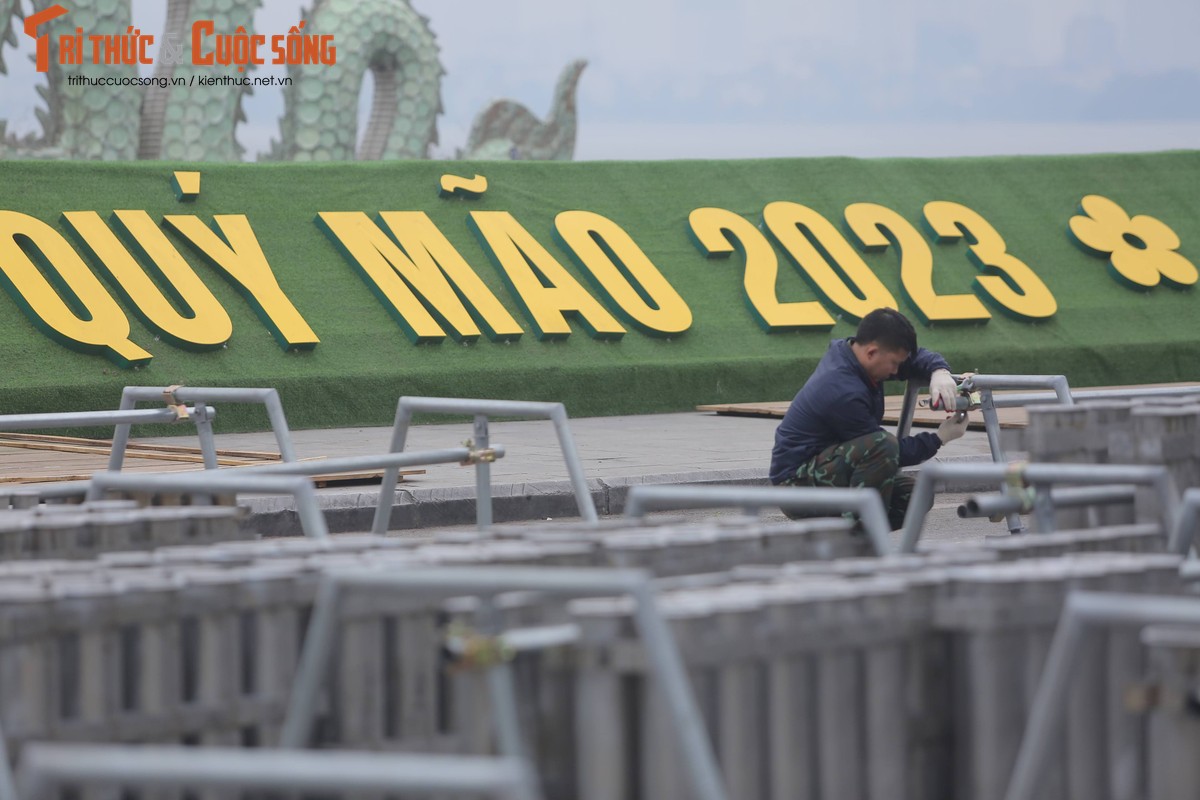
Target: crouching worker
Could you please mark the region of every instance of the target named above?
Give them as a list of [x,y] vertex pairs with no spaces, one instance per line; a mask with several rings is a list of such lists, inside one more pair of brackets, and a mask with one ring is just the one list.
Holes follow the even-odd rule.
[[900,439],[883,429],[884,380],[918,378],[929,380],[931,400],[941,408],[955,409],[956,385],[943,356],[918,347],[912,323],[896,310],[881,307],[863,317],[854,337],[834,341],[794,399],[776,432],[770,472],[771,483],[790,486],[875,488],[880,494],[893,529],[901,528],[915,480],[900,474],[900,467],[917,464],[934,456],[942,445],[963,436],[967,426],[966,414],[948,416],[935,432],[923,432]]

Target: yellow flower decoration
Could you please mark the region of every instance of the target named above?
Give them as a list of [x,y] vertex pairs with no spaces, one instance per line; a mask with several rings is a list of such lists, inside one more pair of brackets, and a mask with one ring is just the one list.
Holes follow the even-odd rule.
[[1101,195],[1087,195],[1080,203],[1081,215],[1073,216],[1068,223],[1071,237],[1080,248],[1091,255],[1109,258],[1109,272],[1118,282],[1132,289],[1147,290],[1159,284],[1160,279],[1175,288],[1186,288],[1196,283],[1200,275],[1192,263],[1176,251],[1180,245],[1180,239],[1170,227],[1157,219],[1145,215],[1129,216],[1121,206]]

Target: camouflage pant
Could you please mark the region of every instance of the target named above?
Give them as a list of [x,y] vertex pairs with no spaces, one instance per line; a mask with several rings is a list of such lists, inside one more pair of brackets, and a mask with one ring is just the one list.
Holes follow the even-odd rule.
[[784,485],[826,487],[874,488],[879,492],[893,529],[901,528],[915,481],[899,473],[899,445],[895,436],[885,431],[879,431],[828,448],[797,468],[795,476],[784,481]]

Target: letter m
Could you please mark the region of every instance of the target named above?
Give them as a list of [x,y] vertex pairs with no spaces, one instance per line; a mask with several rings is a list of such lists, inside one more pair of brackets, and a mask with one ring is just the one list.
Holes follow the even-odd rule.
[[481,327],[492,340],[513,340],[520,337],[522,329],[425,212],[380,212],[378,225],[361,212],[320,212],[315,221],[355,268],[379,300],[414,343],[442,341],[448,329],[454,340],[471,342],[478,339]]

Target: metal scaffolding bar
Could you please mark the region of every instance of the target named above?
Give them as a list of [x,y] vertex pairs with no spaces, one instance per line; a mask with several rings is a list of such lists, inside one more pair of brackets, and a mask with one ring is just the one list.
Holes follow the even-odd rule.
[[524,767],[511,759],[420,754],[331,751],[303,752],[216,747],[125,746],[33,743],[25,747],[18,774],[22,800],[53,797],[52,790],[59,785],[74,785],[90,788],[170,788],[247,790],[252,789],[342,793],[361,792],[473,792],[513,800],[533,800],[525,785]]
[[[144,409],[130,408],[76,412],[56,412],[28,414],[0,415],[0,431],[101,426],[114,425],[116,430],[124,430],[126,444],[131,426],[137,424],[164,424],[180,422],[181,416],[172,408]],[[186,419],[196,425],[201,442],[201,449],[206,467],[216,468],[216,452],[211,437],[211,421],[216,412],[211,406],[202,405],[185,407]],[[57,496],[67,497],[83,494],[85,484],[81,482],[69,482],[57,484],[26,487],[44,497]],[[116,454],[116,442],[114,438],[113,453]],[[110,469],[113,462],[110,455]],[[121,444],[122,453],[125,444]]]
[[[1174,397],[1196,395],[1200,402],[1200,386],[1181,386],[1177,387],[1156,387],[1105,389],[1074,389],[1069,392],[1074,402],[1090,400],[1136,400],[1151,397]],[[1049,403],[1059,400],[1057,396],[1045,392],[1039,393],[1017,393],[1001,395],[996,398],[996,407],[1010,407]]]
[[[725,800],[726,791],[675,640],[660,611],[647,573],[639,570],[499,567],[432,568],[398,572],[351,570],[326,572],[320,586],[280,740],[283,748],[302,748],[310,735],[320,689],[325,680],[336,631],[340,593],[349,588],[366,589],[441,597],[469,594],[488,599],[503,591],[536,591],[567,597],[625,594],[634,600],[637,625],[645,651],[648,665],[666,698],[694,794],[700,800]],[[495,703],[497,738],[504,755],[520,757],[514,685],[510,671],[491,666],[489,685]],[[495,627],[495,619],[484,618],[484,635],[497,636],[503,632]]]
[[[213,387],[158,387],[126,386],[123,390],[120,405],[121,410],[133,409],[140,402],[164,402],[172,399],[180,403],[188,402],[202,404],[212,402],[261,404],[265,407],[283,461],[289,462],[297,460],[285,414],[277,391],[273,388]],[[128,424],[117,424],[114,430],[112,450],[108,470],[119,471],[123,463],[130,433]],[[217,465],[210,418],[198,418],[196,422],[207,469],[215,469]]]
[[[289,463],[275,463],[235,468],[238,474],[278,475],[321,475],[381,468],[398,474],[400,468],[435,464],[456,463],[466,465],[503,458],[506,453],[505,445],[481,446],[477,440],[473,448],[463,447],[429,451],[395,452],[370,455],[342,457]],[[381,489],[375,516],[390,512],[395,493],[385,501],[384,493]],[[486,494],[490,494],[490,473],[482,473],[482,479],[489,482],[481,490]],[[477,473],[477,482],[481,473]]]
[[[1115,485],[1059,488],[1050,490],[1051,504],[1056,508],[1125,503],[1134,501],[1137,486],[1125,484]],[[957,508],[959,518],[990,517],[1015,513],[1027,513],[1033,509],[1022,497],[998,493],[994,494],[975,494]]]
[[873,489],[810,487],[769,487],[638,485],[630,488],[625,507],[625,517],[641,517],[651,510],[730,507],[757,513],[762,507],[778,507],[785,510],[833,512],[837,513],[850,512],[856,513],[879,555],[886,555],[891,549],[888,537],[890,525],[879,494]]
[[[548,419],[554,426],[580,514],[585,521],[595,522],[598,517],[582,465],[570,429],[565,407],[560,403],[458,398],[421,397],[401,397],[398,401],[389,452],[396,453],[404,450],[413,413],[459,414],[472,416],[474,424],[474,446],[482,449],[487,447],[489,418],[497,416],[509,416]],[[381,484],[379,501],[371,530],[378,535],[387,532],[398,479],[398,469],[390,468],[385,471]],[[490,480],[490,463],[485,460],[475,461],[477,490],[477,523],[484,530],[492,524],[492,502]]]
[[289,494],[294,497],[302,529],[307,536],[317,539],[326,539],[329,533],[311,481],[301,476],[248,475],[243,472],[234,473],[223,471],[217,472],[206,470],[186,473],[139,473],[97,472],[90,480],[86,500],[98,500],[108,491],[228,493],[236,494],[246,492],[269,494]]
[[1175,526],[1171,533],[1169,544],[1169,551],[1181,555],[1187,555],[1194,545],[1196,528],[1200,522],[1200,488],[1192,488],[1185,491],[1181,499]]
[[[968,391],[980,390],[980,405],[991,456],[994,463],[1004,463],[1008,460],[1001,443],[1001,432],[996,409],[1005,405],[994,394],[994,390],[1000,388],[1047,388],[1053,390],[1053,394],[1043,392],[1040,397],[1066,405],[1072,405],[1073,401],[1067,378],[1062,375],[999,375],[975,374],[964,383]],[[1011,512],[1006,515],[1009,532],[1020,533],[1024,529],[1017,512]],[[1001,495],[1009,495],[1008,487],[1001,488]]]
[[[915,551],[925,517],[932,504],[936,482],[973,481],[994,481],[999,485],[1005,485],[1015,477],[1037,488],[1054,483],[1097,485],[1102,484],[1127,483],[1155,486],[1161,503],[1165,530],[1170,532],[1176,524],[1178,503],[1173,479],[1165,467],[1154,465],[1031,464],[1020,465],[940,462],[925,462],[918,475],[904,523],[900,552],[911,553]],[[1054,524],[1050,493],[1045,492],[1041,503],[1035,505],[1040,530],[1053,531]]]
[[1200,622],[1200,599],[1149,596],[1145,595],[1084,592],[1073,592],[1067,597],[1032,704],[1005,800],[1026,800],[1035,796],[1052,740],[1061,726],[1072,672],[1079,660],[1085,634],[1096,625],[1145,625],[1159,623],[1195,625]]
[[[178,420],[176,413],[167,407],[159,409],[132,409],[24,414],[0,415],[0,430],[21,430],[28,429],[82,427],[115,425],[127,427],[136,424],[170,423]],[[216,412],[210,407],[203,409],[210,415]],[[195,407],[188,407],[189,415],[197,411]]]
[[901,412],[897,422],[896,435],[898,439],[910,435],[917,404],[918,395],[921,389],[928,385],[927,381],[922,381],[911,379],[906,382],[905,393],[902,403]]

